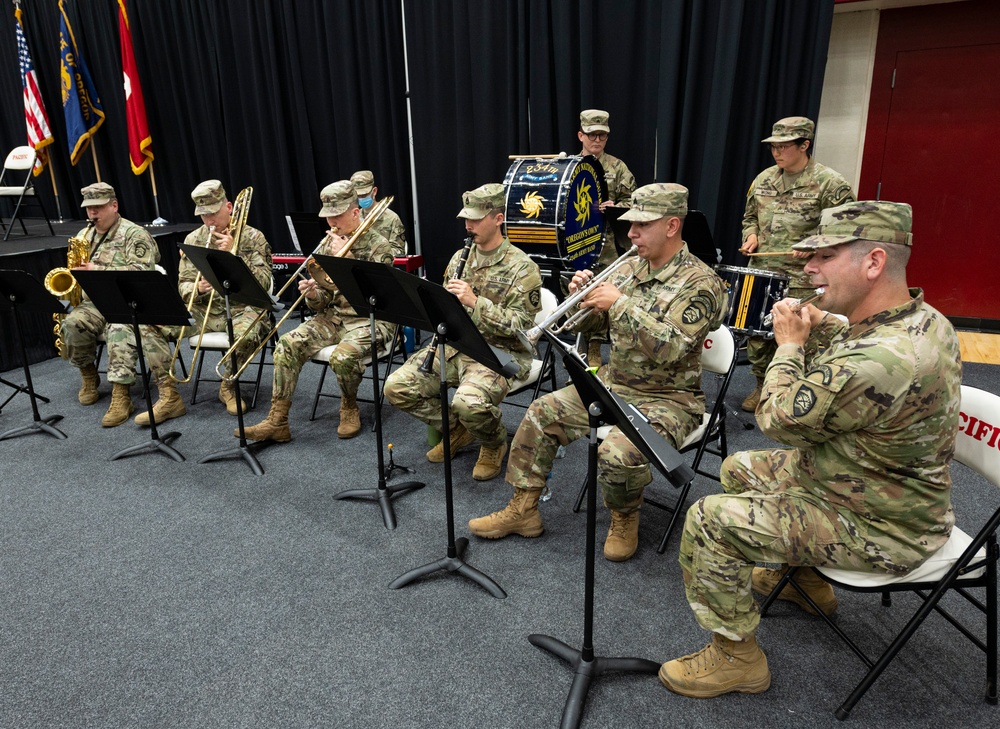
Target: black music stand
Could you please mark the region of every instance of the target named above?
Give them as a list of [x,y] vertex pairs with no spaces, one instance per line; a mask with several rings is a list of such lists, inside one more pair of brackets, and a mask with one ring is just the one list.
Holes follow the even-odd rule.
[[26,386],[21,387],[0,378],[0,383],[9,385],[15,389],[15,393],[10,396],[4,405],[19,392],[26,392],[30,397],[34,422],[30,425],[9,430],[0,435],[0,441],[25,434],[41,432],[60,439],[67,439],[66,435],[51,424],[62,419],[63,415],[53,415],[44,419],[40,417],[36,400],[39,396],[35,394],[31,378],[20,315],[20,308],[51,314],[65,313],[66,306],[51,295],[39,281],[23,271],[11,270],[0,270],[0,311],[11,310],[20,349]]
[[140,324],[188,326],[194,324],[179,294],[172,278],[154,270],[139,271],[123,270],[74,270],[74,276],[108,323],[131,324],[135,340],[144,395],[150,422],[150,442],[122,450],[112,456],[111,461],[134,454],[160,451],[179,463],[186,459],[169,444],[181,435],[176,430],[159,437],[154,417],[149,378],[142,345]]
[[[230,300],[259,309],[279,310],[284,307],[277,303],[271,295],[263,289],[243,260],[231,252],[180,243],[179,247],[217,292],[224,297],[228,338],[230,343],[234,342],[234,336]],[[238,422],[239,442],[237,447],[224,449],[202,457],[199,464],[234,457],[241,457],[255,475],[261,476],[265,473],[254,452],[270,445],[269,440],[248,444],[246,439],[239,377],[234,380]],[[235,351],[231,355],[231,365],[235,373],[239,366]]]
[[376,319],[388,321],[398,325],[418,327],[424,323],[415,313],[402,288],[395,278],[390,267],[380,263],[349,258],[315,254],[314,258],[331,278],[359,316],[368,314],[370,325],[378,475],[377,487],[373,489],[350,489],[335,494],[334,499],[362,498],[376,501],[380,507],[386,528],[395,530],[396,520],[391,500],[394,495],[407,493],[425,487],[423,482],[409,481],[388,487],[383,454],[383,439],[381,415],[382,403],[380,392],[378,347],[375,324]]
[[598,451],[597,430],[601,422],[617,426],[654,466],[678,488],[693,480],[695,473],[678,452],[648,422],[639,410],[610,391],[587,366],[575,348],[560,340],[547,329],[544,333],[550,344],[562,352],[563,361],[582,400],[588,407],[590,430],[588,457],[588,495],[586,535],[584,623],[583,648],[577,650],[551,636],[531,633],[528,638],[532,644],[564,660],[574,667],[574,678],[563,712],[561,728],[579,727],[586,698],[592,680],[608,671],[658,673],[659,664],[643,658],[615,658],[595,657],[593,648],[594,576]]
[[445,345],[449,344],[481,364],[506,377],[513,377],[517,371],[516,364],[508,354],[489,345],[483,338],[465,309],[456,296],[439,285],[395,269],[389,269],[400,284],[409,303],[420,319],[419,329],[438,332],[438,359],[440,376],[440,397],[442,408],[442,435],[444,452],[445,494],[448,543],[446,557],[408,571],[388,584],[391,589],[398,589],[421,577],[443,569],[461,574],[477,583],[497,598],[505,598],[506,594],[494,580],[465,563],[461,558],[468,546],[468,538],[455,539],[448,395],[446,368],[439,364],[445,361]]

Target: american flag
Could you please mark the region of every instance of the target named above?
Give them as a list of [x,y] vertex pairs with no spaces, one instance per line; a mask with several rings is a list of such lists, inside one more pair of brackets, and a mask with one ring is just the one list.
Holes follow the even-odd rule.
[[53,140],[44,106],[39,90],[33,62],[29,52],[22,25],[22,12],[19,6],[15,11],[16,21],[16,35],[20,70],[22,79],[25,114],[28,142],[38,154],[33,172],[36,176],[41,173],[47,160],[47,153],[43,151],[45,146],[51,144]]

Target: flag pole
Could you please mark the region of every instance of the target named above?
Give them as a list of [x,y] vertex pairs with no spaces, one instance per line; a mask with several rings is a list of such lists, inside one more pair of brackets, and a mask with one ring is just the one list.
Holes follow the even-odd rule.
[[154,201],[154,205],[156,217],[151,224],[153,226],[161,226],[166,224],[169,222],[161,217],[158,202],[158,196],[152,160],[151,159],[148,167],[149,175],[151,183]]
[[90,146],[92,153],[92,157],[96,175],[97,179],[97,183],[102,181],[97,159],[96,152],[96,143],[92,135],[90,141]]
[[51,182],[57,208],[58,220],[53,222],[63,223],[64,220],[61,209],[61,203],[55,179],[52,155],[48,155],[47,163],[49,168]]

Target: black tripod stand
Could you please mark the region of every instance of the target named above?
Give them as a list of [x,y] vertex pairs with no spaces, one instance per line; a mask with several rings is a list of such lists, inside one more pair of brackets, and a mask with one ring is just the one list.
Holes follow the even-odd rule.
[[462,557],[468,546],[467,538],[455,539],[447,375],[445,361],[445,345],[449,344],[492,370],[509,378],[516,374],[517,368],[509,355],[493,348],[485,341],[462,304],[456,297],[441,286],[399,271],[393,271],[394,275],[402,284],[408,299],[415,311],[421,312],[422,324],[418,327],[426,331],[436,331],[438,335],[437,362],[440,375],[440,399],[442,410],[442,432],[444,455],[445,492],[447,527],[447,548],[446,557],[408,571],[388,584],[391,589],[400,588],[421,577],[442,570],[459,573],[480,585],[497,598],[505,598],[506,594],[499,585],[488,576],[465,563]]
[[[242,303],[261,309],[280,310],[284,306],[279,304],[260,285],[242,259],[229,252],[191,245],[181,244],[180,248],[205,278],[224,299],[226,315],[228,340],[231,344],[234,340],[231,306],[231,301]],[[266,446],[271,442],[250,443],[246,440],[244,417],[239,376],[233,380],[236,401],[239,437],[238,446],[214,452],[199,459],[199,464],[236,457],[242,458],[256,476],[262,476],[264,471],[254,452]],[[234,373],[238,372],[240,366],[235,350],[231,353],[231,366]]]
[[21,387],[0,378],[0,382],[14,388],[15,392],[2,404],[6,405],[18,392],[28,393],[31,403],[34,422],[30,425],[9,430],[0,435],[0,440],[37,432],[45,433],[59,439],[66,439],[66,435],[51,424],[62,419],[63,415],[55,415],[42,419],[37,404],[38,399],[48,400],[35,394],[31,378],[20,315],[20,308],[52,314],[65,312],[64,306],[47,291],[42,284],[25,272],[0,270],[0,310],[10,310],[14,321],[16,334],[19,344],[26,386]]
[[608,390],[587,367],[576,350],[546,331],[551,346],[558,347],[563,354],[563,361],[583,402],[588,405],[590,432],[588,455],[588,493],[585,558],[584,625],[583,647],[578,650],[551,636],[531,633],[528,639],[533,644],[569,663],[574,668],[574,677],[563,713],[561,727],[567,729],[579,726],[588,691],[593,680],[606,672],[612,671],[646,673],[658,673],[659,664],[643,658],[608,658],[595,656],[593,645],[594,591],[595,579],[594,575],[598,454],[597,428],[603,423],[618,426],[635,446],[676,486],[680,487],[692,480],[695,474],[674,448],[661,437],[639,411]]
[[150,378],[143,351],[140,325],[163,325],[190,326],[193,322],[170,277],[156,271],[100,270],[82,270],[74,272],[78,281],[108,323],[131,324],[135,340],[143,391],[150,422],[150,442],[124,449],[112,456],[112,460],[143,453],[160,452],[180,463],[185,458],[169,444],[181,435],[174,430],[160,437],[155,420],[150,389]]
[[338,493],[333,497],[338,500],[357,498],[378,502],[386,529],[396,529],[396,519],[391,499],[395,496],[423,488],[425,483],[410,481],[388,486],[383,454],[383,440],[377,333],[375,323],[379,319],[405,326],[420,325],[420,320],[413,316],[413,309],[407,303],[406,294],[388,266],[372,262],[317,254],[313,257],[337,285],[340,291],[359,315],[369,314],[373,386],[375,409],[375,425],[378,471],[377,487],[373,489],[350,489]]

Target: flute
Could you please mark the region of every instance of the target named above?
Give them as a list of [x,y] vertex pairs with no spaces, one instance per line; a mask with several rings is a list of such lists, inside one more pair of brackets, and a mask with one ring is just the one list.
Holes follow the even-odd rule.
[[[794,310],[796,313],[802,309],[802,307],[813,302],[822,297],[825,293],[825,287],[821,287],[816,289],[815,289],[813,294],[797,301]],[[767,327],[772,325],[773,321],[773,313],[769,313],[763,318],[762,322],[763,326]]]

